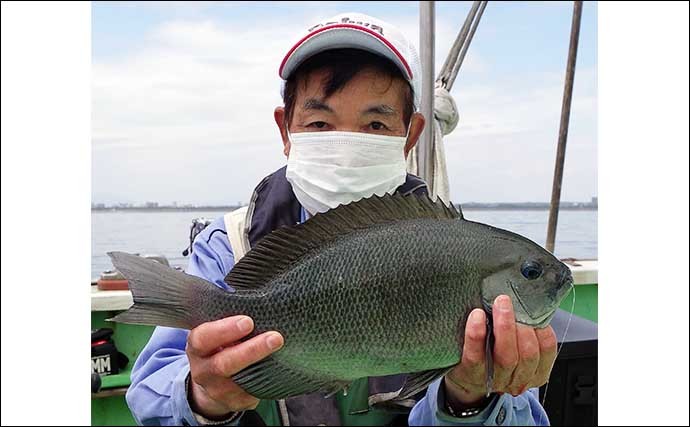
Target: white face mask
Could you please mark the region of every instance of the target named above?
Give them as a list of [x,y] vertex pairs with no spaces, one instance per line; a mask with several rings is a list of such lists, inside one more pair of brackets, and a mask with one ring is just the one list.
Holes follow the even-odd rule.
[[354,132],[324,131],[288,134],[291,145],[287,165],[286,176],[298,200],[307,211],[314,214],[374,195],[382,196],[387,193],[392,193],[406,180],[406,163],[404,155],[404,148],[407,138]]

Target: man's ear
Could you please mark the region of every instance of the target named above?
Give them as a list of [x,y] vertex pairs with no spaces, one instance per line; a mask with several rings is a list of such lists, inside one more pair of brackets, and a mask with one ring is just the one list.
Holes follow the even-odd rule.
[[274,118],[277,125],[279,129],[284,147],[283,151],[286,158],[289,154],[290,148],[290,142],[287,133],[287,125],[285,119],[285,112],[284,107],[277,107],[274,111]]
[[408,137],[406,144],[404,148],[404,154],[407,158],[409,152],[413,149],[417,142],[421,134],[424,129],[425,124],[425,120],[424,116],[420,113],[413,113],[410,120],[410,127]]

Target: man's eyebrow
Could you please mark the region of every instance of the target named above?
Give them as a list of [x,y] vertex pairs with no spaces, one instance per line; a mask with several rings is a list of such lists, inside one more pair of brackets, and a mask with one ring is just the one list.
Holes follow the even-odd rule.
[[332,114],[333,110],[329,106],[322,101],[315,98],[309,98],[304,102],[303,107],[306,110],[315,110],[331,112]]
[[379,105],[370,106],[370,107],[363,111],[362,115],[374,114],[387,115],[396,115],[396,110],[392,107],[388,105],[384,104]]

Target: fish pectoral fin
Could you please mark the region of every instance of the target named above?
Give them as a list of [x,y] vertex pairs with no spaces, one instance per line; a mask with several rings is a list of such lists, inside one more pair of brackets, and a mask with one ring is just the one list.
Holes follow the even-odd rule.
[[257,398],[268,400],[277,400],[299,395],[317,392],[326,392],[331,396],[346,386],[349,382],[331,378],[320,377],[315,375],[309,375],[292,368],[286,365],[274,357],[270,356],[244,369],[233,376],[233,381],[248,393]]
[[451,370],[453,366],[423,371],[408,374],[404,385],[398,395],[392,400],[396,401],[408,399],[422,391],[434,381],[441,377]]

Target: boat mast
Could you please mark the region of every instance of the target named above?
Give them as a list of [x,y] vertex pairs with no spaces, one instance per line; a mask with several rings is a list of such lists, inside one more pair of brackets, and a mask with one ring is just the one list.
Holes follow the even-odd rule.
[[552,190],[551,200],[546,242],[546,249],[553,253],[555,244],[555,239],[560,203],[561,189],[566,146],[571,106],[574,77],[578,46],[582,8],[582,1],[575,1],[574,5],[571,29],[570,43],[567,64],[563,97],[556,159]]
[[416,147],[418,174],[427,184],[429,194],[433,194],[434,161],[433,157],[434,149],[434,114],[433,116],[434,91],[435,19],[435,1],[420,1],[420,57],[422,69],[422,85],[421,112],[426,120],[424,129]]

